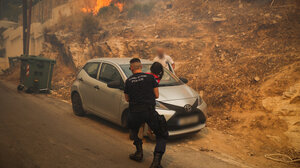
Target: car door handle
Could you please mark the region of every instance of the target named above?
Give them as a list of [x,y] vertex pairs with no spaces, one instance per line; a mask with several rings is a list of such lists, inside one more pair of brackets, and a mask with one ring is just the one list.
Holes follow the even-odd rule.
[[94,86],[95,89],[99,90],[100,89],[98,85]]
[[83,78],[79,78],[78,80],[82,82],[84,81]]

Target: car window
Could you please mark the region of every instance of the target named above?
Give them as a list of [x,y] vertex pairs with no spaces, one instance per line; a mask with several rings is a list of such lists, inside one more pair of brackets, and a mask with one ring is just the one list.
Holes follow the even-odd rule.
[[107,83],[114,81],[118,81],[117,80],[121,81],[121,79],[122,79],[120,74],[118,70],[114,66],[109,64],[103,63],[101,67],[101,69],[99,79],[101,81]]
[[87,63],[84,67],[83,69],[86,71],[89,76],[96,79],[97,77],[99,65],[99,63]]
[[[178,77],[177,77],[171,72],[165,68],[164,69],[164,75],[160,82],[159,86],[172,86],[181,85],[183,84]],[[129,69],[130,65],[128,64],[123,64],[125,65],[120,65],[120,66],[127,77],[130,77],[132,74],[131,70]],[[150,72],[150,70],[151,64],[143,64],[142,67],[142,72],[146,73]]]

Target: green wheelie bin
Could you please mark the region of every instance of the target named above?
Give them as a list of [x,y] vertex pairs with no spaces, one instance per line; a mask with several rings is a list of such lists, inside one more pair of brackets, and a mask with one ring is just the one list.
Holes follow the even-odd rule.
[[21,62],[20,83],[19,87],[18,85],[18,90],[23,90],[24,88],[26,92],[31,93],[36,92],[40,92],[49,93],[51,89],[51,84],[54,65],[56,64],[56,61],[51,59],[46,58],[37,56],[21,56],[20,58]]

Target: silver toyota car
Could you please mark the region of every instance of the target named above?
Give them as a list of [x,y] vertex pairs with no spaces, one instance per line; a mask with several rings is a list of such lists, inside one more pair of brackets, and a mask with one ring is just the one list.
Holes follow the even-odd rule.
[[[129,69],[130,65],[129,64],[130,58],[101,58],[88,61],[79,73],[71,88],[71,95],[73,110],[76,115],[80,116],[84,116],[87,112],[92,113],[100,117],[122,126],[126,128],[127,124],[128,104],[125,100],[123,92],[124,84],[125,80],[133,74]],[[165,73],[159,85],[159,91],[160,95],[156,105],[156,109],[159,114],[164,115],[167,121],[169,134],[171,136],[180,135],[199,131],[205,127],[207,110],[207,105],[199,95],[195,91],[185,84],[187,80],[183,78],[179,78],[169,71],[170,70],[165,69]],[[152,62],[147,60],[141,60],[143,65],[143,72],[149,72]]]

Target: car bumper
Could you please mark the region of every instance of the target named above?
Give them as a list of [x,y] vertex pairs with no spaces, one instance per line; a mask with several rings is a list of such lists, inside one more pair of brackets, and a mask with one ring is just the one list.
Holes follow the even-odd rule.
[[[182,126],[184,127],[178,126],[176,123],[174,126],[174,123],[170,126],[168,132],[169,132],[169,136],[175,136],[187,134],[200,131],[201,129],[205,127],[205,121],[207,117],[207,113],[208,113],[207,109],[207,105],[204,101],[196,108],[199,110],[196,114],[200,115],[201,112],[202,114],[202,115],[200,122],[197,124],[196,124],[189,126]],[[169,110],[171,109],[166,110],[156,109],[159,114],[165,116],[167,122],[175,115],[176,111],[174,110]],[[174,122],[177,123],[177,120]],[[205,120],[204,121],[201,121],[201,120]],[[173,127],[175,126],[176,128]]]
[[169,131],[169,136],[173,136],[186,134],[199,131],[203,128],[205,127],[205,122],[204,124],[200,124],[193,127],[186,128],[181,130]]

